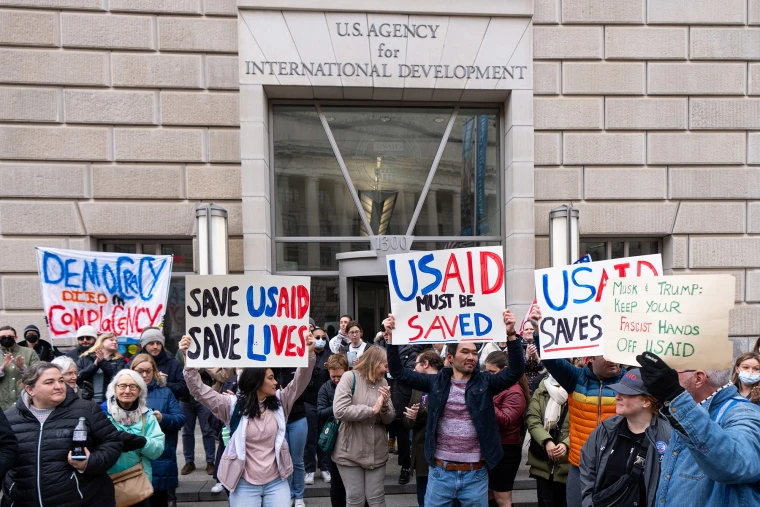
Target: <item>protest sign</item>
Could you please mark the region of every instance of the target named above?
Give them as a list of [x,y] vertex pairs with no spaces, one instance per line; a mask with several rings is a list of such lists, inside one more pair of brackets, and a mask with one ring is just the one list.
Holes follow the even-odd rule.
[[396,325],[393,335],[393,344],[459,342],[506,341],[506,328],[502,316],[505,304],[504,291],[504,272],[501,247],[480,247],[404,254],[387,256],[391,306]]
[[604,337],[602,325],[602,298],[609,279],[615,277],[661,276],[662,270],[661,256],[658,254],[554,267],[535,271],[536,298],[542,312],[542,319],[539,325],[539,330],[542,359],[555,359],[573,357],[602,355],[604,348]]
[[710,370],[730,368],[733,360],[733,347],[728,338],[729,310],[734,307],[735,279],[731,274],[719,275],[692,275],[610,280],[603,301],[603,331],[606,338],[604,356],[609,361],[631,365],[637,364],[635,357],[647,350],[659,355],[670,367],[680,369],[694,368]]
[[310,278],[298,276],[206,275],[186,277],[185,305],[187,332],[192,341],[186,355],[186,364],[191,367],[302,367],[308,364],[307,338],[309,333]]
[[166,310],[167,294],[171,278],[172,256],[126,254],[37,248],[37,255],[42,297],[51,338],[75,337],[77,329],[84,325],[91,325],[100,333],[113,332],[120,338],[137,338],[146,327],[159,326]]

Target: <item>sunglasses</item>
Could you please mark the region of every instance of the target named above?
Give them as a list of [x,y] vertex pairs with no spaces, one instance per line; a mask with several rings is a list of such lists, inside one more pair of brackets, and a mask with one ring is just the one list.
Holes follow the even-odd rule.
[[95,340],[95,338],[93,337],[86,336],[82,336],[77,338],[78,341],[91,340]]

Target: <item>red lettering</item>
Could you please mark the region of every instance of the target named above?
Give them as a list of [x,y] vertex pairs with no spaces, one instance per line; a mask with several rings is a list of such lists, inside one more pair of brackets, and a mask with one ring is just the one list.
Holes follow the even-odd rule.
[[296,293],[296,288],[295,286],[291,286],[290,303],[291,303],[290,314],[294,319],[297,314],[296,311],[297,300]]
[[156,309],[154,314],[152,316],[147,308],[145,311],[150,319],[150,324],[146,327],[150,327],[155,326],[158,320],[158,317],[161,312],[163,308],[163,304],[159,304]]
[[474,278],[473,269],[472,252],[468,251],[466,254],[467,258],[468,269],[469,285],[469,293],[474,295]]
[[621,263],[623,264],[618,264],[613,266],[615,270],[619,271],[618,272],[619,277],[626,277],[626,272],[629,267],[630,267],[630,263]]
[[456,259],[456,255],[452,253],[449,258],[446,269],[441,291],[446,292],[447,284],[450,279],[455,278],[459,285],[461,292],[465,291],[463,283],[461,279],[458,263]]
[[62,305],[54,305],[49,308],[48,317],[49,329],[54,335],[59,336],[67,333],[67,330],[59,330],[55,327],[56,319],[54,316],[54,311],[65,311],[65,307]]
[[308,326],[299,326],[298,333],[300,342],[300,346],[298,347],[296,352],[299,357],[303,357],[306,350],[306,337],[308,334]]
[[296,347],[292,340],[292,333],[296,330],[296,326],[285,326],[288,330],[286,347],[285,352],[285,357],[295,357],[296,353],[295,349]]
[[600,283],[597,290],[597,294],[595,299],[596,303],[601,301],[603,291],[606,286],[609,277],[608,276],[606,272],[606,269],[603,269],[602,275],[600,281]]
[[281,334],[278,335],[277,329],[277,325],[270,325],[270,326],[275,347],[275,355],[281,356],[283,352],[287,338],[287,332],[288,326],[283,326]]
[[97,322],[99,317],[99,311],[94,309],[89,309],[87,312],[87,321],[90,326],[93,322]]
[[[499,256],[492,252],[486,251],[481,251],[480,254],[481,276],[481,288],[484,295],[495,293],[502,288],[504,277],[503,263]],[[496,280],[493,286],[489,287],[488,266],[488,258],[496,262],[497,274]]]
[[411,328],[417,330],[417,334],[408,339],[411,343],[416,340],[419,340],[422,335],[422,330],[423,332],[422,326],[418,326],[417,324],[414,324],[414,322],[420,315],[412,315],[408,322],[407,320],[407,324]]
[[638,260],[640,261],[637,261],[637,276],[642,276],[642,266],[646,266],[650,269],[654,276],[657,276],[658,274],[656,269],[652,264],[647,261],[642,260]]
[[310,301],[310,295],[308,289],[302,285],[297,286],[298,309],[297,318],[301,319],[305,316],[309,309]]
[[427,339],[432,331],[436,330],[440,330],[442,334],[441,338],[444,340],[446,339],[446,335],[443,328],[442,324],[440,322],[440,316],[436,316],[433,322],[424,337],[426,339]]
[[280,287],[280,293],[278,302],[277,317],[281,317],[284,309],[285,317],[290,318],[289,306],[288,290],[284,287]]

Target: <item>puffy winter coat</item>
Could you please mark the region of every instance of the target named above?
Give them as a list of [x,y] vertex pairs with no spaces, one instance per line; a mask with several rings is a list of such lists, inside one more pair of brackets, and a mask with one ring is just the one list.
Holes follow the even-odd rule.
[[[113,484],[106,471],[117,461],[122,450],[122,444],[117,431],[99,407],[94,403],[81,399],[68,387],[66,399],[51,413],[42,425],[26,406],[27,393],[23,393],[14,407],[7,411],[6,415],[18,441],[19,451],[14,468],[7,473],[4,483],[3,506],[27,506],[84,507],[97,505],[110,506],[115,504]],[[68,464],[68,454],[72,447],[73,431],[80,417],[85,417],[88,433],[87,448],[90,454],[86,470],[81,474]]]
[[[4,373],[0,378],[0,410],[7,410],[14,406],[21,392],[18,386],[21,374],[14,361]],[[19,356],[23,357],[25,365],[27,368],[39,361],[38,356],[33,349],[14,344],[10,349],[0,348],[0,358],[7,353],[11,353],[14,359]],[[0,367],[2,367],[2,362],[0,362]]]
[[615,391],[611,390],[608,386],[618,382],[627,372],[623,367],[617,377],[610,379],[600,380],[593,372],[589,364],[582,368],[577,368],[564,359],[543,361],[546,368],[557,381],[569,394],[568,400],[570,424],[570,438],[569,461],[574,466],[580,466],[581,449],[593,431],[605,420],[616,415]]
[[186,419],[179,403],[172,392],[168,387],[160,387],[153,381],[148,385],[147,404],[148,408],[159,411],[162,415],[162,419],[159,425],[165,436],[164,450],[160,457],[152,461],[153,478],[152,483],[155,491],[165,491],[176,488],[178,484],[178,471],[176,451],[178,440],[178,433],[185,423]]
[[[183,374],[183,367],[178,360],[170,355],[163,347],[161,351],[157,356],[152,356],[156,364],[159,371],[167,376],[167,380],[166,387],[169,388],[177,400],[188,396],[189,392]],[[140,353],[150,354],[143,348]]]
[[4,478],[7,471],[13,468],[18,450],[18,446],[16,438],[10,425],[4,413],[0,410],[0,484]]
[[500,434],[500,444],[522,444],[521,428],[523,421],[523,417],[526,407],[526,400],[521,385],[517,383],[506,390],[494,396],[493,404]]
[[[531,439],[543,445],[551,438],[550,433],[544,428],[544,418],[550,397],[545,385],[548,379],[544,379],[534,393],[527,409],[525,420]],[[530,467],[529,475],[549,480],[553,473],[554,482],[565,483],[569,471],[568,456],[566,455],[556,462],[535,455],[529,450],[527,463]],[[560,433],[560,442],[565,444],[569,451],[570,445],[569,432],[570,422],[566,413]]]
[[138,464],[141,459],[146,474],[148,478],[152,483],[152,460],[158,459],[162,454],[164,450],[164,441],[165,437],[152,411],[145,412],[145,427],[143,435],[143,424],[141,419],[135,424],[128,426],[123,425],[115,421],[113,417],[108,413],[107,401],[105,401],[99,406],[117,430],[145,437],[146,443],[144,447],[137,450],[126,452],[122,452],[117,461],[108,471],[109,474],[115,474],[128,469]]
[[318,419],[318,428],[320,431],[330,417],[334,417],[333,406],[335,391],[337,386],[330,380],[324,383],[320,389],[318,395],[317,411]]

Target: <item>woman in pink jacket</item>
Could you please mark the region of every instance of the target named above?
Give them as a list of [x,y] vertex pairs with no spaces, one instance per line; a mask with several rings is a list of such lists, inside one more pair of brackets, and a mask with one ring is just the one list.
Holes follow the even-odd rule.
[[[185,367],[184,374],[191,396],[207,408],[229,428],[231,436],[218,468],[218,479],[230,492],[229,502],[231,507],[278,507],[290,505],[290,491],[287,478],[293,473],[293,465],[285,435],[288,415],[295,401],[308,386],[315,363],[314,338],[309,334],[307,341],[309,362],[307,367],[298,369],[294,379],[286,388],[279,390],[271,368],[245,368],[238,378],[238,394],[233,396],[218,393],[203,383],[197,369]],[[186,336],[180,341],[179,349],[184,355],[191,345],[191,338]]]
[[[512,507],[512,489],[522,456],[522,431],[523,415],[530,400],[530,394],[526,376],[523,376],[516,384],[495,396],[493,402],[500,433],[500,441],[503,451],[503,457],[497,466],[489,471],[489,487],[499,507]],[[505,352],[496,351],[490,353],[485,359],[485,369],[495,375],[508,366],[508,358]]]

